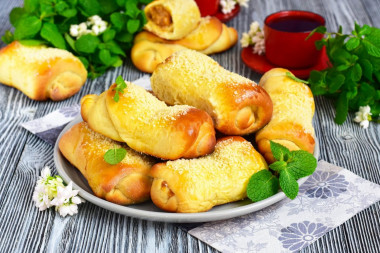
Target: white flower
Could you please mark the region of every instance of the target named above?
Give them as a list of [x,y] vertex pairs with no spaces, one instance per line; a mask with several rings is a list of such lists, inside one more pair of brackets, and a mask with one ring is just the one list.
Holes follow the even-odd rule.
[[35,203],[36,207],[39,208],[40,211],[42,211],[50,207],[51,205],[50,199],[49,198],[45,190],[45,188],[43,184],[41,184],[37,183],[34,193],[32,198]]
[[88,18],[88,22],[90,25],[94,25],[101,21],[102,21],[101,17],[97,15],[93,15],[95,16],[92,16]]
[[57,210],[62,217],[64,217],[68,215],[66,214],[72,215],[76,214],[78,212],[78,208],[76,204],[72,203],[70,204],[65,204],[58,207],[56,207],[56,212]]
[[220,3],[220,4],[222,7],[222,11],[224,14],[228,14],[229,13],[234,9],[236,4],[235,0],[221,0]]
[[70,35],[73,37],[77,37],[79,34],[79,25],[71,25],[70,28]]
[[261,41],[256,42],[253,48],[253,52],[256,54],[263,55],[265,52],[265,45],[264,40],[259,40]]
[[242,37],[240,41],[242,47],[244,48],[249,46],[251,41],[251,39],[248,33],[244,33],[243,32]]
[[365,129],[366,127],[367,129],[369,125],[369,121],[373,118],[371,118],[372,113],[370,111],[370,106],[366,105],[368,106],[361,106],[359,107],[359,111],[354,114],[356,115],[355,118],[353,120],[358,123],[360,123],[360,126]]
[[103,21],[99,21],[101,22],[98,22],[92,26],[92,32],[96,35],[98,35],[104,32],[107,28],[107,22]]
[[48,166],[46,166],[42,169],[41,173],[41,177],[44,179],[47,179],[49,176],[50,178],[51,172]]
[[249,34],[250,36],[254,36],[258,31],[261,31],[259,23],[256,21],[254,22],[252,22],[250,26]]
[[237,3],[241,6],[248,7],[248,4],[249,0],[236,0]]

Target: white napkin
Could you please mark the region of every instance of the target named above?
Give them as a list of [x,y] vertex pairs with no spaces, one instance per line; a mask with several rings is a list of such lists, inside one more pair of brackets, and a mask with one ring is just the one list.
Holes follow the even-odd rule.
[[301,250],[329,231],[345,222],[359,212],[380,200],[380,186],[364,179],[347,170],[324,161],[320,161],[316,170],[300,188],[298,196],[293,201],[287,198],[258,212],[224,221],[206,223],[187,232],[222,252],[242,253],[247,252],[288,252]]

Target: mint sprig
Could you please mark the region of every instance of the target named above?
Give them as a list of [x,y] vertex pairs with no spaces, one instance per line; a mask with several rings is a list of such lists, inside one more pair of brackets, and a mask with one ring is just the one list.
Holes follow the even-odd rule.
[[118,102],[120,97],[120,93],[122,94],[124,93],[124,89],[128,86],[127,85],[123,78],[121,77],[123,76],[118,76],[116,79],[115,84],[116,82],[116,87],[114,88],[115,92],[115,94],[113,98],[115,102]]
[[112,165],[115,165],[122,161],[125,157],[127,152],[126,149],[122,148],[112,148],[114,149],[109,149],[104,155],[103,157],[105,161],[106,162]]
[[360,106],[370,105],[372,115],[380,116],[380,29],[366,25],[361,26],[355,23],[355,29],[349,34],[343,34],[341,26],[337,32],[326,32],[326,27],[318,27],[311,33],[318,32],[326,35],[323,39],[315,43],[318,50],[325,46],[328,57],[331,64],[328,68],[322,71],[312,70],[308,81],[314,95],[322,95],[335,100],[335,110],[336,108],[335,121],[338,124],[342,124],[346,119],[349,111],[358,111]]
[[298,195],[299,188],[297,179],[311,175],[315,170],[317,166],[317,160],[313,155],[303,150],[291,151],[280,144],[270,141],[270,145],[272,153],[276,161],[268,166],[268,167],[276,173],[274,174],[269,170],[262,170],[252,175],[247,186],[247,195],[252,201],[256,202],[267,198],[277,193],[280,187],[288,198],[293,199]]

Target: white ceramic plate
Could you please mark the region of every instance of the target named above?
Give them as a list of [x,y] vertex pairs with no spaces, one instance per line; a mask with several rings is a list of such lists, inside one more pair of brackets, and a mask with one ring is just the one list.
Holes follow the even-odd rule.
[[[73,185],[73,188],[79,190],[79,195],[86,200],[101,207],[127,216],[148,220],[164,222],[183,223],[205,222],[228,219],[257,211],[273,204],[285,198],[285,194],[280,192],[271,197],[253,204],[249,199],[217,206],[206,212],[198,213],[171,213],[160,210],[150,201],[140,204],[125,206],[120,205],[109,202],[94,195],[86,180],[77,169],[68,162],[63,156],[59,150],[58,143],[62,135],[74,125],[82,121],[81,117],[78,117],[65,127],[57,139],[54,149],[54,161],[59,174],[64,180],[66,182],[72,181]],[[316,143],[314,152],[314,156],[318,159],[319,155],[319,146],[317,141]],[[307,178],[303,178],[298,181],[300,185],[305,182]]]

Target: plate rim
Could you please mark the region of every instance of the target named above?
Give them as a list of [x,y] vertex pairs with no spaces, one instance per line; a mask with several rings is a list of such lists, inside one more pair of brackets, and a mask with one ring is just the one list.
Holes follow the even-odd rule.
[[[191,223],[215,221],[228,219],[255,212],[278,202],[286,197],[282,191],[264,200],[246,205],[235,207],[228,209],[209,211],[197,213],[181,213],[159,212],[137,209],[113,203],[100,198],[88,192],[74,182],[65,171],[60,161],[62,159],[66,159],[61,153],[58,146],[59,141],[64,133],[65,133],[74,125],[82,121],[81,115],[79,115],[66,125],[58,136],[54,146],[54,161],[58,174],[62,177],[65,182],[72,182],[73,188],[79,191],[79,195],[84,199],[100,207],[127,216],[152,221],[179,223]],[[318,161],[319,155],[319,141],[315,138],[314,156]],[[299,185],[303,184],[309,177],[305,177],[298,180]]]

